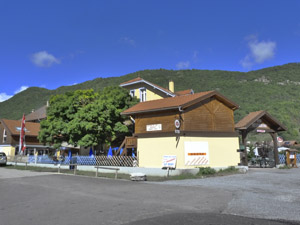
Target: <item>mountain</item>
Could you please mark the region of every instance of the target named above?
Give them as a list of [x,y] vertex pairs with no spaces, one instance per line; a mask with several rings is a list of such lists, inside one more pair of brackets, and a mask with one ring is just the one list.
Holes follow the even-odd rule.
[[300,63],[291,63],[280,66],[271,67],[259,70],[247,72],[241,72],[214,70],[166,70],[162,69],[154,70],[144,70],[118,77],[103,78],[99,78],[71,86],[63,86],[53,90],[49,90],[44,88],[32,87],[14,96],[8,100],[0,103],[0,118],[15,119],[20,119],[23,113],[28,114],[32,109],[36,109],[44,105],[51,95],[59,94],[80,89],[89,89],[100,90],[107,86],[116,85],[139,76],[151,82],[167,88],[169,80],[173,80],[175,84],[175,91],[178,91],[191,88],[196,92],[211,90],[216,90],[235,102],[240,105],[240,109],[236,110],[235,115],[235,120],[237,121],[250,112],[260,110],[266,110],[286,126],[288,127],[288,132],[282,132],[285,139],[299,139],[300,117]]

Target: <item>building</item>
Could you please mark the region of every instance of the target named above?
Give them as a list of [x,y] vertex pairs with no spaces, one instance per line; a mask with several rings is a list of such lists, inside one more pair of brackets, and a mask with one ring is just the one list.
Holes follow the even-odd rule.
[[[240,157],[237,151],[239,148],[239,140],[238,135],[235,131],[234,116],[234,112],[239,106],[216,91],[207,91],[209,92],[191,93],[184,95],[176,95],[151,101],[141,102],[134,106],[124,111],[123,115],[131,116],[135,122],[135,129],[134,136],[137,140],[137,151],[140,167],[163,168],[162,161],[166,158],[176,159],[176,168],[192,168],[201,166],[208,167],[221,167],[236,166],[240,161]],[[149,93],[153,88],[150,84]],[[136,86],[136,90],[141,90]]]
[[145,80],[145,79],[139,77],[120,84],[121,87],[128,89],[131,96],[134,97],[134,96],[138,98],[142,102],[161,99],[165,98],[178,96],[192,94],[194,93],[192,89],[190,89],[178,92],[175,92],[174,82],[173,81],[169,81],[169,89],[167,89],[157,85]]
[[[21,126],[21,121],[16,120],[0,119],[0,151],[5,153],[9,156],[13,156],[18,152]],[[24,154],[28,154],[32,155],[37,152],[39,155],[48,154],[51,149],[51,146],[46,146],[40,143],[37,138],[40,127],[40,123],[26,122],[25,133],[26,137],[25,140],[26,145],[26,149]]]
[[46,119],[47,116],[46,111],[48,106],[48,102],[47,101],[47,105],[45,105],[40,108],[36,110],[31,110],[33,111],[29,114],[25,116],[27,122],[31,122],[40,123],[40,121]]

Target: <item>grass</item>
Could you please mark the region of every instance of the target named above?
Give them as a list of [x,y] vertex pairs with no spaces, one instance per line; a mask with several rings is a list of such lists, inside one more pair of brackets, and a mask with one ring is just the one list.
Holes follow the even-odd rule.
[[291,169],[293,167],[286,165],[282,166],[280,166],[279,169]]
[[[224,176],[239,173],[238,169],[234,167],[229,167],[225,169],[221,169],[217,171],[215,169],[208,167],[201,167],[196,175],[188,173],[185,173],[178,175],[166,177],[152,176],[147,176],[147,181],[159,181],[174,180],[197,179],[208,178],[206,177]],[[15,165],[17,166],[6,166],[6,168],[10,169],[27,170],[37,172],[45,172],[58,173],[58,168],[37,167],[35,166],[27,166],[27,167],[19,165]],[[77,170],[76,175],[92,177],[95,177],[95,172],[93,171],[85,171]],[[98,172],[98,177],[109,178],[114,179],[116,174],[112,173],[102,173]],[[130,180],[130,176],[131,175],[127,174],[118,173],[118,179],[123,179]],[[74,170],[65,169],[61,169],[60,172],[62,174],[74,174]]]

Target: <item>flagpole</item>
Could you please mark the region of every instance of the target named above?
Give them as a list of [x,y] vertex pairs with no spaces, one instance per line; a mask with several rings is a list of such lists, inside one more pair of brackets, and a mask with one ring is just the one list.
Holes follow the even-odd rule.
[[23,114],[21,125],[20,135],[19,146],[19,155],[22,155],[24,153],[25,143],[25,114]]

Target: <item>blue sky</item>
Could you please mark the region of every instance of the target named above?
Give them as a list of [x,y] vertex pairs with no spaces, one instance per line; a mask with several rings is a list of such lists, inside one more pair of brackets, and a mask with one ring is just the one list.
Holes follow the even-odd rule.
[[300,1],[294,0],[259,0],[244,1],[234,0],[181,1],[147,0],[96,1],[88,0],[80,1],[72,0],[30,1],[0,0],[0,72],[1,76],[0,91],[0,102],[29,87],[35,86],[53,89],[63,85],[70,85],[101,77],[119,76],[140,70],[165,68],[174,70],[183,69],[198,69],[244,71],[254,70],[271,66],[300,61]]

